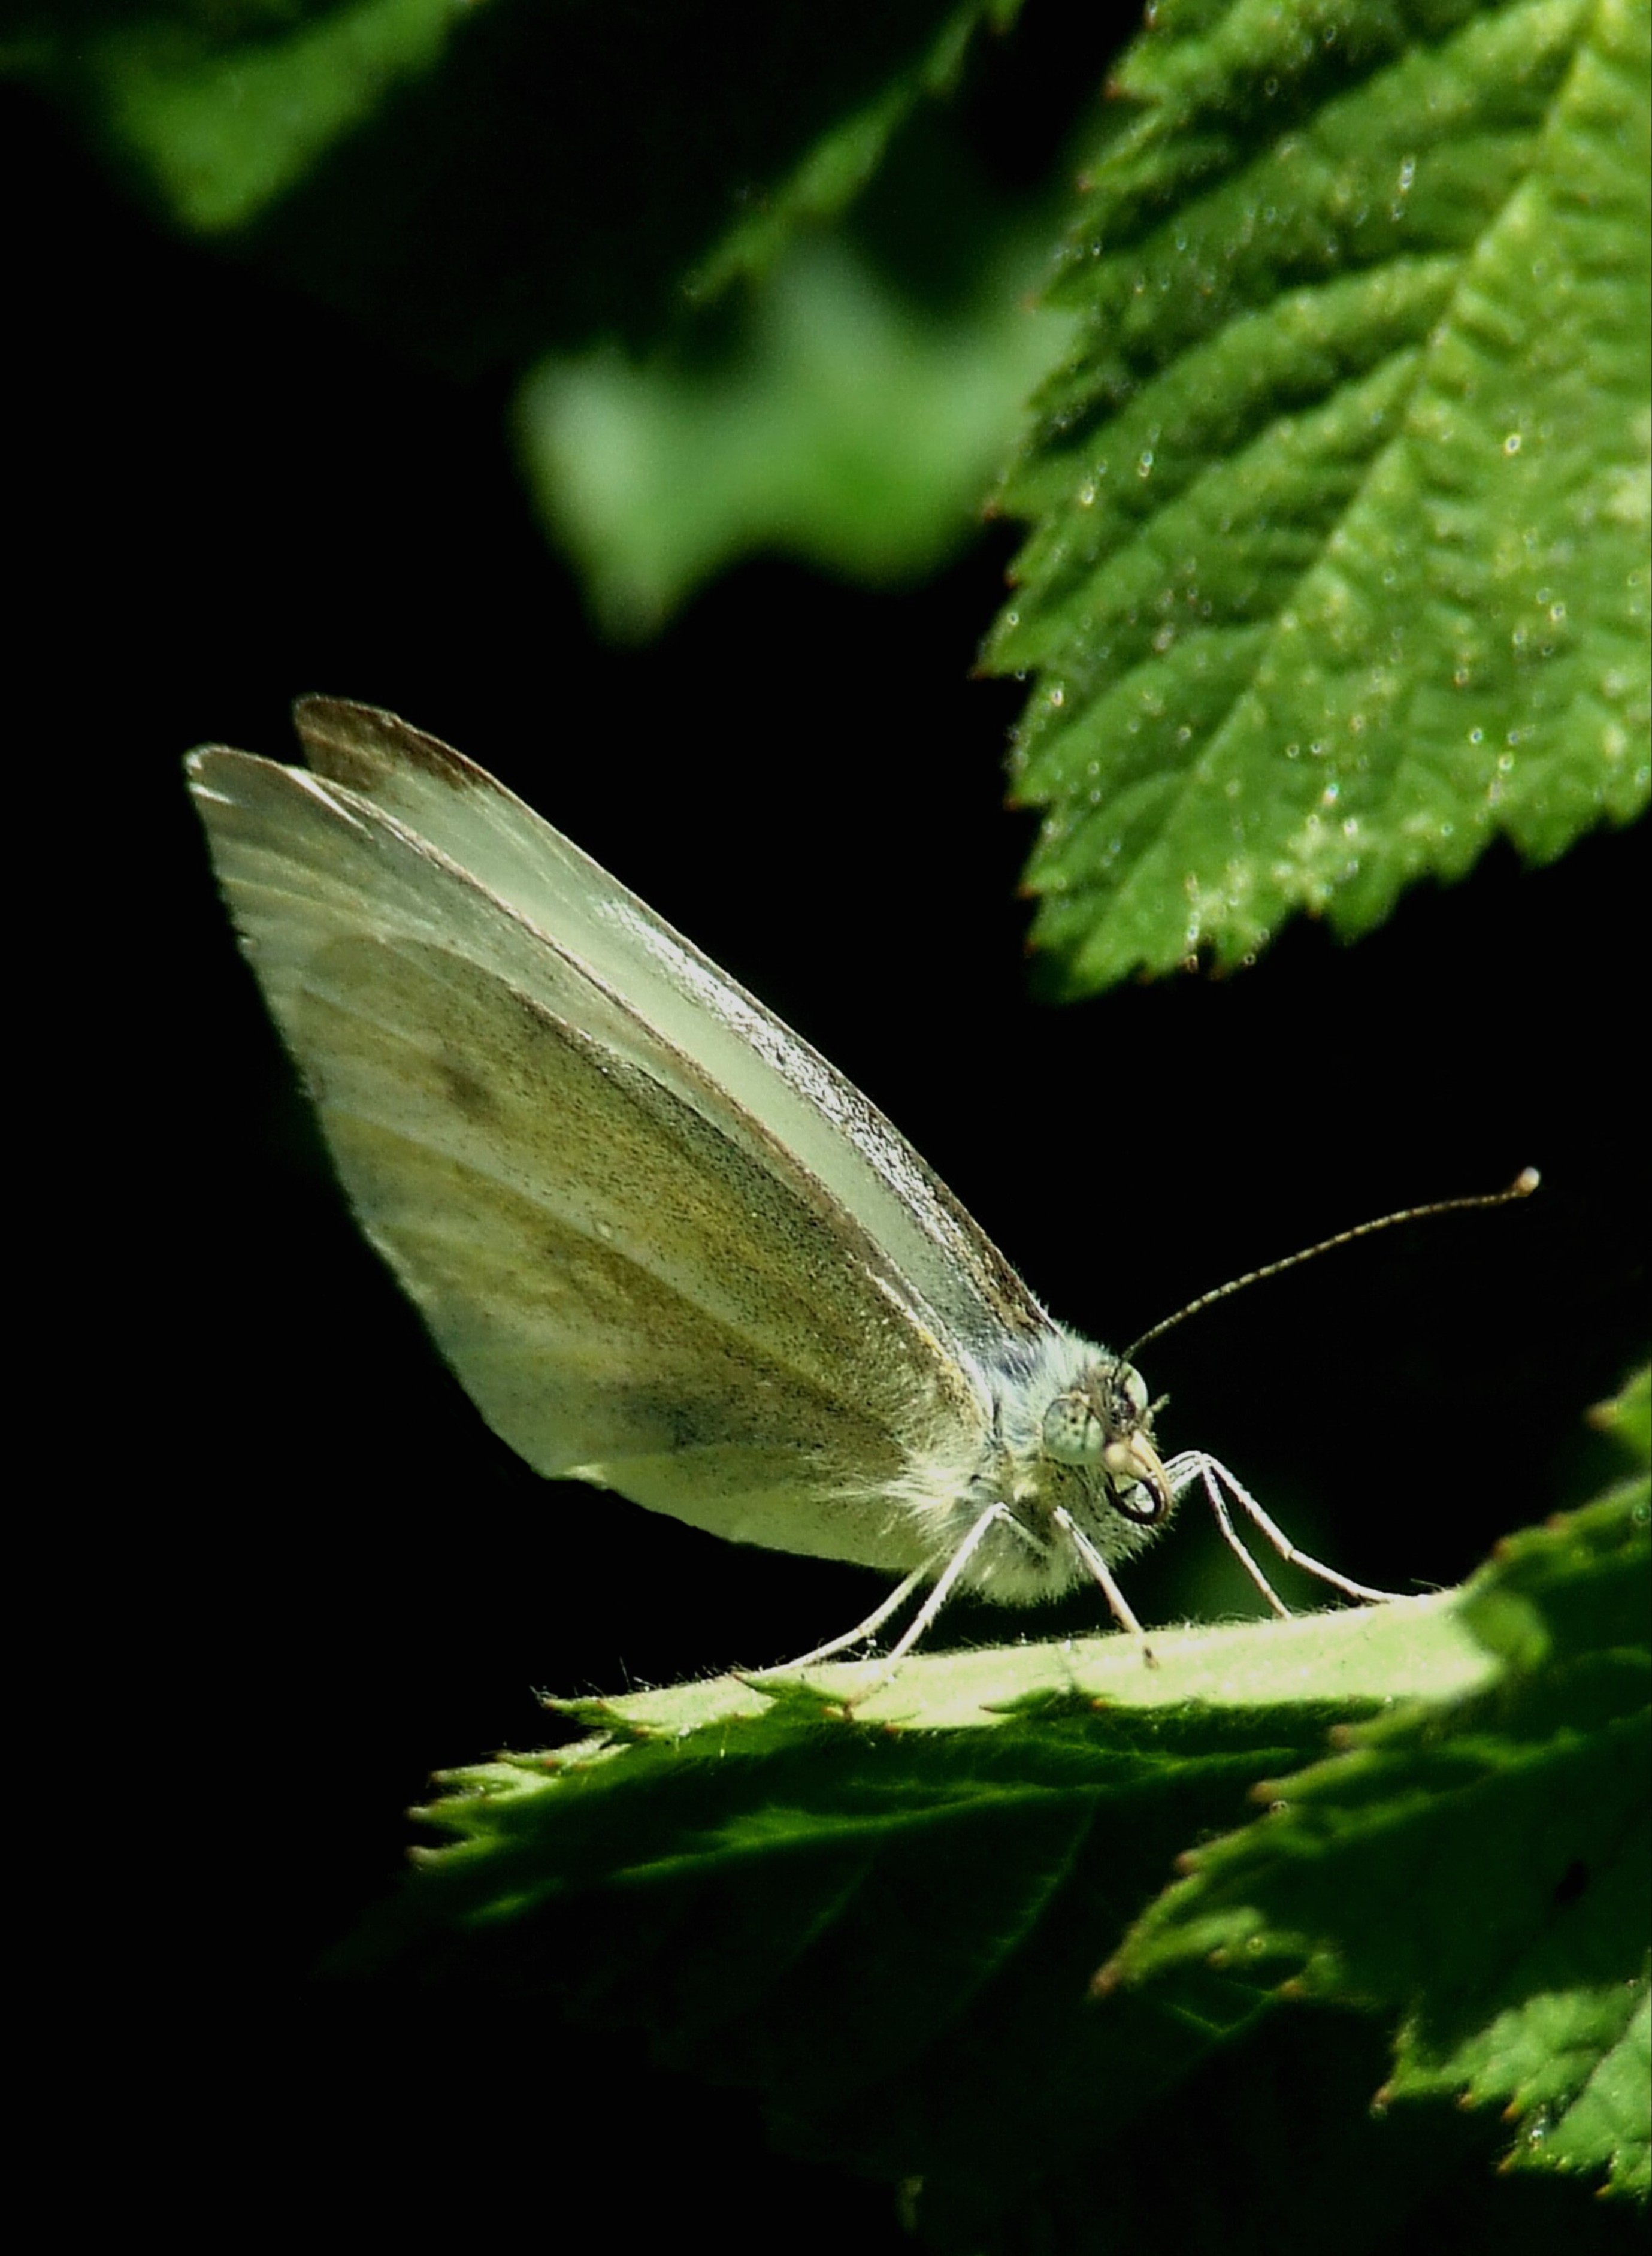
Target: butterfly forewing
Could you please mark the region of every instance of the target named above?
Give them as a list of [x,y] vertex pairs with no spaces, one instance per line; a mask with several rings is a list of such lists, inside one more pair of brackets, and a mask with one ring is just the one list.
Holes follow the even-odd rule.
[[311,765],[366,797],[463,870],[623,1003],[624,1008],[754,1118],[860,1223],[952,1342],[990,1361],[1005,1335],[1045,1332],[1049,1322],[995,1248],[893,1125],[824,1059],[636,898],[479,767],[390,715],[342,700],[306,699],[297,713]]

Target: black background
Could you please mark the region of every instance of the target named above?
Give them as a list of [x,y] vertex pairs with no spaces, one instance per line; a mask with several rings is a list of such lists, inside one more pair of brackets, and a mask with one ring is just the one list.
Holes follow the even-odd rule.
[[[1299,922],[1243,977],[1145,984],[1058,1014],[1030,1000],[1016,883],[1031,823],[1002,807],[1003,743],[1022,692],[970,677],[1015,543],[1003,527],[927,589],[875,597],[770,560],[730,574],[649,649],[604,648],[529,514],[504,435],[505,380],[437,377],[327,311],[150,227],[33,103],[11,98],[4,149],[14,231],[12,684],[12,1019],[22,1036],[13,1227],[49,1257],[22,1299],[37,1371],[14,1413],[44,1558],[27,1583],[35,1697],[18,1724],[27,1765],[94,1783],[81,1916],[121,2008],[80,2074],[102,2128],[139,2126],[146,2183],[231,2223],[267,2202],[423,2237],[463,2227],[478,2153],[619,2158],[602,2195],[617,2245],[675,2217],[756,2231],[802,2188],[811,2231],[895,2245],[885,2194],[750,2154],[745,2100],[675,2087],[644,2138],[614,2106],[626,2048],[547,2027],[525,2073],[524,2035],[458,2011],[311,1992],[308,1966],[396,1877],[429,1771],[545,1735],[534,1691],[601,1692],[788,1656],[866,1611],[875,1577],[727,1546],[593,1491],[539,1484],[482,1427],[346,1216],[213,891],[179,761],[205,738],[285,755],[289,698],[318,688],[388,704],[492,767],[810,1037],[902,1125],[1062,1318],[1117,1344],[1207,1285],[1374,1211],[1544,1170],[1542,1195],[1508,1214],[1446,1219],[1347,1252],[1206,1315],[1151,1351],[1167,1442],[1217,1449],[1307,1542],[1358,1576],[1395,1587],[1456,1581],[1496,1537],[1583,1490],[1579,1413],[1619,1380],[1643,1335],[1645,1125],[1626,1085],[1629,984],[1645,919],[1646,832],[1595,836],[1538,873],[1499,849],[1459,887],[1415,891],[1388,929],[1351,949]],[[1236,1604],[1211,1530],[1190,1507],[1165,1554],[1129,1586],[1149,1619]],[[957,1610],[950,1636],[1037,1635],[1054,1624]]]

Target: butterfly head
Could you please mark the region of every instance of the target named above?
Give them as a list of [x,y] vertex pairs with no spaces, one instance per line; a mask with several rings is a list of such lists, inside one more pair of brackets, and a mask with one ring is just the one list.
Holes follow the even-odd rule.
[[1140,1372],[1121,1359],[1099,1358],[1090,1363],[1074,1383],[1052,1397],[1044,1413],[1040,1437],[1043,1455],[1058,1463],[1090,1470],[1104,1477],[1114,1509],[1141,1526],[1155,1526],[1170,1513],[1172,1499],[1165,1469],[1152,1441],[1152,1416],[1160,1405],[1150,1401]]

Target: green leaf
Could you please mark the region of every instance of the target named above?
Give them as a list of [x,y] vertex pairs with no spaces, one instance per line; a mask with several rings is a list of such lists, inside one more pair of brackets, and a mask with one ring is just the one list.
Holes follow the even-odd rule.
[[855,1722],[801,1693],[783,1691],[765,1713],[564,1758],[523,1759],[460,1775],[469,1794],[432,1813],[464,1838],[430,1859],[398,1915],[369,1940],[376,1954],[417,1942],[423,1970],[552,2001],[577,2018],[642,2028],[664,2065],[757,2090],[782,2143],[892,2182],[922,2176],[935,2200],[962,2205],[975,2224],[1051,2169],[1081,2170],[1100,2132],[1128,2133],[1258,2006],[1246,1986],[1213,1979],[1196,2006],[1126,2003],[1110,2027],[1085,2001],[1097,1935],[1116,1935],[1184,1842],[1230,1818],[1257,1769],[1318,1745],[1327,1717],[1321,1710],[1112,1713],[1082,1700],[1044,1700],[982,1731],[904,1732]]
[[1055,295],[1085,318],[1082,347],[1046,391],[1002,503],[1037,523],[988,655],[995,669],[1037,677],[1016,751],[1018,796],[1048,811],[1028,877],[1056,983],[1072,993],[1205,955],[1226,965],[1248,959],[1294,910],[1324,913],[1345,938],[1369,930],[1418,877],[1460,877],[1499,833],[1542,862],[1599,821],[1627,821],[1648,792],[1648,14],[1641,0],[1438,0],[1404,11],[1366,0],[1169,0],[1119,72],[1122,118],[1100,153]]
[[1148,1983],[1231,1964],[1321,2000],[1381,2008],[1402,2017],[1388,2098],[1446,2097],[1500,2106],[1516,2126],[1511,2164],[1604,2175],[1612,2191],[1648,2192],[1648,1906],[1652,1857],[1648,1636],[1648,1491],[1642,1479],[1579,1512],[1511,1540],[1459,1598],[1460,1618],[1507,1666],[1497,1681],[1448,1702],[1344,1728],[1332,1758],[1254,1789],[1270,1806],[1265,1818],[1184,1858],[1190,1875],[1146,1912],[1108,1967],[1109,1983]]
[[[918,2224],[938,2247],[1232,2249],[1233,2187],[1245,2186],[1256,2244],[1395,2245],[1446,2202],[1457,2248],[1508,2245],[1488,2176],[1500,2128],[1424,2100],[1463,2090],[1522,2111],[1522,2152],[1636,2187],[1634,2012],[1643,1997],[1646,1784],[1627,1759],[1645,1726],[1647,1506],[1640,1486],[1511,1540],[1464,1591],[1290,1620],[917,1658],[890,1679],[873,1663],[682,1686],[605,1703],[555,1703],[585,1738],[453,1773],[428,1819],[450,1838],[351,1951],[355,1971],[392,1962],[644,2034],[661,2064],[756,2091],[781,2144],[891,2182],[922,2180]],[[1367,2102],[1386,2071],[1392,2104],[1374,2119]],[[1569,2210],[1555,2229],[1600,2237]]]
[[1024,294],[1034,276],[1029,252],[997,259],[973,305],[940,316],[903,299],[844,244],[818,241],[797,246],[757,288],[735,347],[711,368],[664,359],[638,366],[614,347],[540,363],[517,398],[518,442],[543,514],[579,566],[595,612],[612,635],[653,633],[697,585],[734,558],[766,549],[791,553],[841,575],[881,587],[908,583],[934,569],[977,531],[982,501],[1028,391],[1060,355],[1072,325],[1064,314],[1029,309]]
[[1632,1375],[1616,1397],[1594,1407],[1588,1414],[1587,1423],[1617,1446],[1632,1463],[1642,1468],[1652,1456],[1652,1367],[1644,1367]]
[[672,1735],[767,1713],[780,1687],[798,1687],[827,1709],[840,1705],[859,1721],[901,1730],[997,1730],[1029,1703],[1076,1701],[1146,1711],[1203,1706],[1265,1710],[1299,1704],[1339,1710],[1400,1698],[1449,1699],[1488,1681],[1494,1671],[1481,1638],[1465,1626],[1452,1593],[1381,1606],[1149,1633],[1145,1647],[1116,1634],[916,1656],[889,1679],[879,1662],[834,1663],[811,1668],[794,1680],[779,1671],[759,1677],[724,1677],[636,1694],[588,1709],[576,1703],[559,1710],[597,1726]]

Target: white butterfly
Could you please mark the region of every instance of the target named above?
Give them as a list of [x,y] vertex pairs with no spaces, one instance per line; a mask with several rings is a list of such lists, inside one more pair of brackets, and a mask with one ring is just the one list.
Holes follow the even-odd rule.
[[189,781],[243,945],[316,1105],[341,1178],[359,1218],[489,1424],[540,1474],[589,1482],[732,1540],[866,1564],[904,1577],[868,1618],[804,1661],[869,1639],[930,1583],[890,1660],[910,1650],[960,1584],[1012,1604],[1046,1599],[1092,1577],[1126,1631],[1141,1628],[1111,1571],[1157,1533],[1186,1489],[1202,1486],[1224,1535],[1277,1612],[1285,1611],[1234,1527],[1235,1503],[1283,1555],[1352,1597],[1383,1597],[1304,1556],[1223,1466],[1198,1450],[1160,1461],[1146,1385],[1129,1363],[1055,1323],[935,1175],[877,1110],[805,1043],[498,782],[441,744],[376,709],[315,697],[296,709],[307,771],[215,746],[189,755]]

